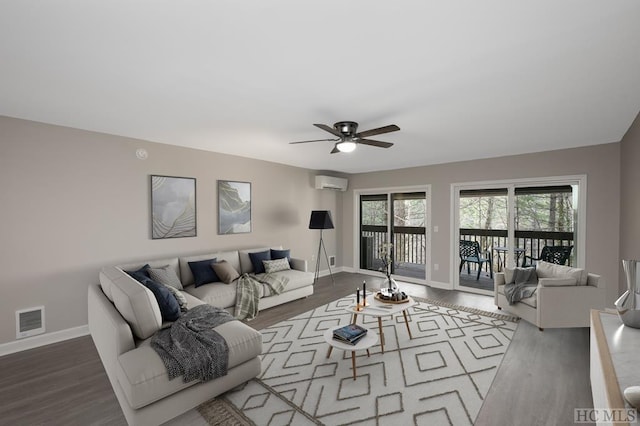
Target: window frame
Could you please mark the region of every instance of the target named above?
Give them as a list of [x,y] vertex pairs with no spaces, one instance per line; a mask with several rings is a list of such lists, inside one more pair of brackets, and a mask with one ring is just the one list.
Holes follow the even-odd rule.
[[[516,188],[525,187],[541,187],[550,186],[577,185],[577,195],[578,199],[576,217],[577,225],[574,229],[574,248],[576,255],[576,263],[573,267],[585,268],[586,252],[587,192],[587,174],[531,178],[451,183],[451,216],[450,239],[451,243],[450,262],[450,279],[453,289],[483,294],[493,294],[493,292],[460,286],[458,270],[458,249],[460,234],[459,230],[460,216],[460,191],[475,190],[508,189],[508,247],[513,247],[515,240],[515,196]],[[508,267],[514,267],[511,259]]]

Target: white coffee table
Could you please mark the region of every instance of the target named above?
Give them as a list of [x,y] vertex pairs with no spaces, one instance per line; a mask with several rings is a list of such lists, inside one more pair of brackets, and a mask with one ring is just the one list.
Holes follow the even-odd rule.
[[376,297],[372,294],[366,297],[367,306],[358,311],[355,305],[345,309],[353,315],[352,323],[355,324],[357,320],[357,315],[366,315],[374,317],[378,319],[378,325],[380,338],[381,352],[384,353],[384,346],[385,340],[382,325],[382,317],[387,316],[393,316],[401,312],[402,312],[410,340],[412,336],[408,321],[407,312],[406,314],[407,309],[415,305],[416,303],[410,296],[406,302],[402,303],[385,303],[374,298]]
[[355,351],[360,350],[367,350],[367,356],[370,356],[369,348],[376,344],[378,340],[378,336],[373,331],[366,329],[368,330],[366,336],[362,337],[355,345],[352,345],[333,339],[333,330],[343,327],[343,325],[339,326],[333,327],[324,332],[324,339],[329,345],[329,349],[326,357],[329,358],[334,347],[346,351],[351,351],[353,375],[353,379],[356,380],[356,370]]

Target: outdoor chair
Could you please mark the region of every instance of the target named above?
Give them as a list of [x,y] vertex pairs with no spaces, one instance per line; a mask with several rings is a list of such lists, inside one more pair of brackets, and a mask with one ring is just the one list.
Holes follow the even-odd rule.
[[525,255],[523,259],[522,267],[533,266],[534,261],[539,261],[541,260],[546,262],[551,263],[562,265],[566,265],[570,257],[573,246],[544,246],[540,254],[540,257],[537,258],[530,256]]
[[489,270],[491,278],[493,278],[492,263],[490,259],[481,256],[480,244],[476,241],[459,240],[459,253],[460,259],[459,272],[461,272],[464,264],[467,263],[467,273],[470,274],[470,263],[474,263],[478,265],[477,269],[478,269],[476,281],[479,279],[482,268],[485,263],[489,264]]

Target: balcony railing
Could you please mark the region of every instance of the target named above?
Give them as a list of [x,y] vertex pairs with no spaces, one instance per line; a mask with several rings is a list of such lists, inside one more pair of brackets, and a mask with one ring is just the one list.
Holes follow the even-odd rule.
[[[394,267],[406,264],[424,265],[426,262],[426,239],[424,227],[402,227],[398,226],[394,227],[393,238]],[[384,226],[376,226],[368,225],[362,227],[361,236],[361,267],[364,269],[379,270],[382,264],[379,258],[380,249],[387,240],[387,228]]]
[[[516,230],[514,234],[515,238],[515,248],[524,249],[516,258],[518,266],[522,264],[525,256],[538,258],[544,246],[574,246],[574,232],[523,231]],[[507,247],[507,230],[493,230],[460,228],[460,238],[465,240],[478,241],[483,252],[490,253],[493,259],[493,264],[494,270],[498,270],[502,266],[498,264],[499,259],[496,255],[495,247]],[[569,259],[568,264],[571,265],[575,263],[575,249]]]
[[[393,235],[394,253],[394,267],[399,267],[404,264],[413,265],[426,265],[426,242],[425,229],[421,227],[395,227]],[[516,263],[521,266],[525,256],[539,257],[542,249],[545,245],[552,246],[574,246],[574,234],[570,232],[522,231],[515,231],[515,247],[524,250],[517,255]],[[478,241],[483,252],[492,257],[494,270],[499,270],[505,263],[505,253],[497,253],[494,248],[507,246],[507,230],[493,230],[460,228],[460,239]],[[383,226],[372,226],[362,226],[360,250],[361,249],[360,263],[362,269],[379,270],[382,264],[379,258],[380,247],[387,241],[387,228]],[[568,265],[575,264],[575,249],[569,260]]]

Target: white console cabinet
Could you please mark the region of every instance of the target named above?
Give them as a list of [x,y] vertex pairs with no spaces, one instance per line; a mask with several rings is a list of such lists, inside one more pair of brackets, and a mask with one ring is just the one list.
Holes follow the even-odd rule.
[[[631,408],[623,398],[623,390],[628,387],[640,385],[640,368],[638,368],[638,359],[640,355],[640,330],[624,326],[616,314],[592,309],[591,314],[590,345],[590,376],[594,408],[599,409],[626,409]],[[613,424],[608,422],[597,422],[598,425]],[[615,425],[628,425],[629,423],[616,422]]]

